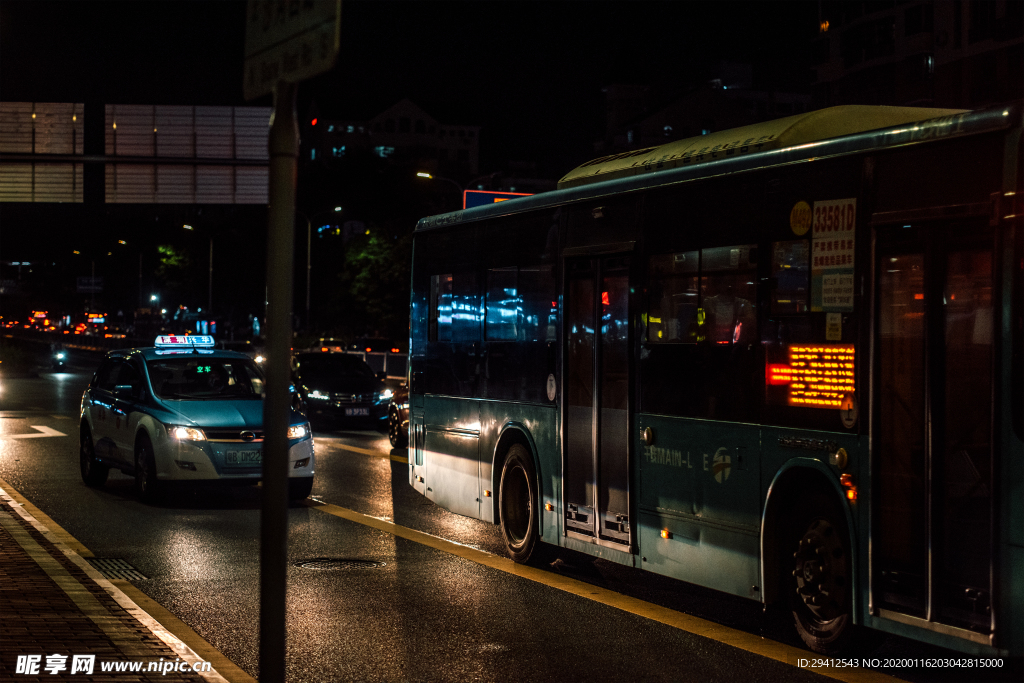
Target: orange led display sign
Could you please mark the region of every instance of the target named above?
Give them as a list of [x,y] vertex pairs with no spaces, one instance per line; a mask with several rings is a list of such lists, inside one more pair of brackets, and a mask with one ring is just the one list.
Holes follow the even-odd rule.
[[855,392],[855,349],[853,344],[802,344],[788,346],[789,364],[768,364],[766,378],[770,386],[788,386],[787,404],[791,406],[841,409],[844,396]]

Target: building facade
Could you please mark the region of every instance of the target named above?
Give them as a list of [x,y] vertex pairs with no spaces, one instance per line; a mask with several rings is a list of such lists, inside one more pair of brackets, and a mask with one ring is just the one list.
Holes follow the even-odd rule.
[[822,2],[819,33],[813,44],[816,78],[813,88],[815,108],[845,104],[875,104],[975,109],[1024,96],[1024,3],[1019,0],[945,0],[937,2]]

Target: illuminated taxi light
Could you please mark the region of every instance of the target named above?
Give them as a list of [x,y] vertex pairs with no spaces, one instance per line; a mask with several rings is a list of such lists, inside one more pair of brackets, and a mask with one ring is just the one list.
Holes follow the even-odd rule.
[[213,337],[206,335],[162,335],[155,338],[154,346],[158,348],[179,348],[190,347],[213,348],[215,344]]
[[205,434],[201,429],[185,426],[168,425],[168,432],[171,437],[180,441],[202,441],[206,440]]
[[302,439],[309,435],[309,430],[307,424],[298,424],[296,425],[291,425],[287,431],[287,439],[291,440]]

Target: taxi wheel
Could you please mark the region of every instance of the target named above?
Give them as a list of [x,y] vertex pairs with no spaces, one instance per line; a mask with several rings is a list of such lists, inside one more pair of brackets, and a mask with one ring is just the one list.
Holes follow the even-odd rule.
[[309,476],[308,478],[294,479],[289,479],[289,499],[293,501],[303,500],[311,494],[314,478]]
[[401,420],[397,410],[391,410],[388,417],[389,437],[390,442],[393,448],[402,448],[407,446],[408,440],[408,434],[402,430]]
[[91,487],[101,487],[107,479],[109,471],[108,467],[98,463],[95,458],[95,452],[89,429],[83,425],[80,437],[80,465],[82,477],[85,484]]
[[148,440],[144,438],[139,443],[136,449],[135,460],[135,471],[134,488],[140,501],[148,503],[152,502],[157,498],[159,491],[159,483],[156,477],[156,471],[152,448]]

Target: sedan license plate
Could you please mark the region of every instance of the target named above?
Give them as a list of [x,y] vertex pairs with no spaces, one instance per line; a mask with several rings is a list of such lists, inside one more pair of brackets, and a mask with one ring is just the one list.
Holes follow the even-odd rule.
[[262,458],[262,452],[257,450],[228,450],[226,453],[226,463],[233,465],[250,465],[261,464]]
[[349,417],[360,416],[369,416],[369,408],[365,407],[358,407],[354,408],[345,408],[345,416]]

